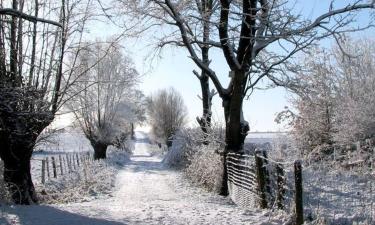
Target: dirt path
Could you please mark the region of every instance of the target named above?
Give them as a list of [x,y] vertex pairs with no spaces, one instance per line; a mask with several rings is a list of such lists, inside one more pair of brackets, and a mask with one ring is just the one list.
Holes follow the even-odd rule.
[[43,225],[52,224],[56,225],[63,224],[71,225],[100,224],[106,225],[129,224],[216,224],[281,224],[280,220],[274,217],[270,220],[266,212],[259,210],[243,210],[232,204],[226,199],[190,186],[180,177],[179,173],[165,168],[161,162],[160,158],[149,154],[150,145],[145,134],[138,132],[134,153],[129,164],[118,174],[116,186],[113,196],[107,199],[96,200],[88,202],[63,205],[16,207],[20,215],[15,224],[33,224]]

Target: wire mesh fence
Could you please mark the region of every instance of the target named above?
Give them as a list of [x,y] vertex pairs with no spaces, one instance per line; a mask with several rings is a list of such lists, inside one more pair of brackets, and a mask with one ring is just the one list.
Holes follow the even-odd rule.
[[375,224],[374,185],[375,174],[373,170],[373,160],[367,165],[360,170],[356,169],[346,170],[342,168],[336,168],[321,166],[318,167],[313,165],[302,167],[302,161],[286,162],[275,161],[267,157],[267,152],[263,151],[258,151],[254,154],[228,153],[227,160],[228,184],[231,199],[237,204],[241,206],[250,208],[255,207],[283,210],[292,215],[295,224],[301,224],[305,221],[311,221],[323,218],[326,220],[324,224],[353,224],[353,222],[360,224]]

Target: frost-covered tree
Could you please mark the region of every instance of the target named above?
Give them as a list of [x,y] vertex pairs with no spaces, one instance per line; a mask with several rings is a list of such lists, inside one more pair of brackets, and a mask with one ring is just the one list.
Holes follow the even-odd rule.
[[69,79],[69,72],[71,68],[66,67],[64,63],[67,56],[72,54],[70,50],[79,48],[82,36],[86,28],[86,24],[90,17],[90,0],[67,1],[47,0],[32,1],[18,0],[0,0],[0,141],[2,145],[0,153],[0,157],[4,162],[4,179],[8,186],[14,201],[19,204],[30,204],[38,201],[36,195],[30,172],[30,159],[38,136],[52,121],[62,102]]
[[335,48],[334,55],[338,66],[337,75],[339,79],[339,88],[337,92],[337,105],[335,115],[335,122],[334,127],[336,131],[334,135],[334,139],[337,143],[344,144],[352,143],[355,141],[362,141],[367,138],[375,138],[375,39],[364,40],[347,40],[342,45],[343,49]]
[[175,89],[169,88],[158,91],[148,98],[148,106],[147,110],[149,118],[149,122],[151,126],[153,134],[158,138],[162,140],[170,147],[172,143],[172,139],[176,132],[184,126],[186,122],[187,110],[182,97]]
[[306,156],[312,153],[319,155],[332,152],[333,145],[342,145],[351,144],[356,141],[362,141],[367,138],[373,138],[375,135],[375,103],[374,99],[375,93],[375,55],[374,40],[369,39],[365,40],[352,40],[348,39],[328,50],[317,49],[305,56],[301,63],[304,70],[298,71],[295,77],[295,82],[289,87],[295,95],[292,100],[292,103],[297,112],[293,114],[290,110],[286,110],[278,116],[278,120],[288,119],[292,118],[291,124],[298,149]]
[[[219,1],[215,0],[200,0],[198,1],[178,1],[176,7],[179,13],[184,15],[184,22],[191,30],[195,30],[196,34],[195,38],[196,46],[197,56],[207,67],[211,63],[212,57],[210,59],[210,50],[213,46],[209,43],[212,35],[215,35],[211,20],[217,14]],[[155,32],[153,35],[155,51],[160,53],[165,47],[180,47],[184,48],[185,46],[181,38],[180,32],[177,26],[164,26],[167,24],[175,24],[174,18],[165,15],[165,8],[153,3],[155,1],[131,1],[115,0],[119,4],[117,6],[137,17],[146,15],[147,17],[152,19],[144,24],[147,27],[151,25],[151,27],[156,26],[162,30],[162,32]],[[207,136],[211,126],[212,114],[211,108],[212,104],[212,98],[217,93],[213,90],[210,90],[210,81],[206,71],[201,69],[200,73],[193,69],[193,74],[198,78],[201,88],[201,94],[199,97],[202,102],[202,116],[195,117],[202,130],[204,135]],[[159,4],[163,4],[161,0]]]
[[143,118],[144,111],[142,108],[143,95],[137,88],[137,84],[140,76],[136,70],[130,58],[126,56],[122,53],[122,48],[115,42],[104,42],[99,41],[91,43],[86,43],[84,48],[81,49],[77,59],[78,65],[73,76],[77,80],[70,90],[74,94],[69,103],[69,107],[73,112],[79,125],[90,142],[94,150],[94,158],[99,159],[106,158],[106,150],[109,145],[119,145],[126,137],[130,135],[132,124],[140,122]]
[[[296,94],[292,100],[293,104],[299,115],[294,117],[293,126],[293,132],[298,147],[302,153],[302,155],[312,152],[315,148],[324,146],[329,147],[333,142],[333,119],[336,101],[335,91],[337,85],[336,83],[334,67],[331,61],[333,56],[322,50],[318,49],[307,54],[301,64],[303,69],[299,71],[294,78],[298,81],[292,88],[295,94]],[[283,113],[290,113],[288,110]]]
[[[200,10],[181,10],[187,8],[193,9],[199,7],[202,1],[173,0],[145,0],[143,1],[129,1],[131,6],[141,7],[147,18],[158,18],[156,25],[166,25],[176,27],[175,34],[179,35],[180,42],[189,52],[190,57],[199,68],[206,73],[214,85],[219,96],[222,100],[226,125],[226,146],[223,156],[224,162],[229,151],[238,152],[243,150],[243,146],[249,127],[243,116],[243,100],[255,89],[260,85],[262,80],[267,79],[277,85],[286,85],[289,81],[287,70],[295,70],[299,67],[294,65],[291,60],[298,53],[322,39],[333,35],[337,36],[345,32],[366,28],[373,21],[368,21],[361,27],[350,27],[351,22],[356,18],[356,11],[368,9],[373,9],[375,3],[364,0],[352,1],[341,7],[333,1],[327,7],[327,11],[310,20],[293,8],[293,1],[281,0],[253,0],[237,1],[225,0],[215,1],[215,13],[209,19],[209,25],[213,31],[211,36],[206,40],[201,41],[202,32],[189,22],[193,19],[207,21],[204,13],[196,13]],[[199,50],[202,45],[218,48],[230,69],[224,75],[229,74],[229,82],[224,83],[219,75],[220,71],[216,71],[199,56]],[[224,171],[221,195],[228,195],[227,180],[227,175]]]

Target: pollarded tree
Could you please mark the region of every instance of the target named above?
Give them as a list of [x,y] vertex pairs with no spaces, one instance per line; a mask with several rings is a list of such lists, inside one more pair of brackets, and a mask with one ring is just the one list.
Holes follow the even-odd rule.
[[166,143],[169,148],[172,143],[172,139],[176,132],[184,126],[186,122],[187,110],[182,97],[174,88],[160,90],[148,98],[148,104],[148,108],[147,108],[149,119],[153,134],[158,138],[162,139]]
[[142,95],[136,88],[139,80],[139,74],[135,69],[131,60],[121,52],[121,48],[117,43],[109,42],[107,43],[98,41],[93,43],[86,43],[85,47],[81,49],[77,59],[79,65],[72,77],[78,76],[75,83],[71,88],[73,96],[68,105],[73,112],[77,120],[79,125],[90,142],[94,150],[94,158],[99,159],[106,158],[106,150],[109,145],[117,145],[130,135],[132,123],[136,123],[142,120],[144,111],[141,107]]
[[[191,16],[200,20],[205,20],[200,14],[191,14],[179,10],[186,5],[192,5],[191,1],[177,0],[152,0],[148,1],[138,1],[134,3],[148,9],[146,14],[164,12],[158,16],[167,24],[178,28],[180,39],[188,51],[191,58],[201,70],[205,71],[212,81],[219,95],[223,102],[224,116],[226,123],[226,148],[223,154],[225,163],[227,151],[241,151],[249,126],[243,117],[242,107],[244,98],[258,86],[263,78],[267,78],[277,85],[290,85],[287,71],[299,69],[292,62],[293,56],[315,43],[329,36],[337,36],[345,32],[359,30],[369,27],[368,23],[360,27],[349,27],[350,23],[356,18],[356,13],[360,10],[373,9],[375,3],[362,0],[354,1],[342,7],[338,7],[332,2],[328,7],[327,11],[312,20],[308,19],[293,9],[294,4],[286,0],[247,0],[241,1],[219,0],[217,13],[210,21],[211,27],[216,30],[215,35],[205,42],[199,41],[200,30],[192,29],[188,21]],[[220,48],[229,68],[230,81],[225,87],[213,69],[198,56],[197,45],[203,44]],[[224,173],[221,195],[228,195],[227,182],[227,174]]]
[[79,48],[79,44],[87,21],[90,17],[89,0],[82,0],[74,2],[68,1],[50,1],[38,0],[34,1],[16,0],[6,1],[0,0],[0,140],[2,144],[0,156],[4,163],[4,179],[8,186],[14,201],[18,204],[29,204],[38,202],[30,172],[30,160],[36,140],[41,131],[52,122],[57,111],[61,105],[65,88],[62,80],[69,80],[67,75],[70,69],[64,66],[65,57],[70,54],[68,50]]

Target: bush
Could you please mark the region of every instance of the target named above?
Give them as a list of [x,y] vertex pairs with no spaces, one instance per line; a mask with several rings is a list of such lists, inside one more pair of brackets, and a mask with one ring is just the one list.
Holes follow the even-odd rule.
[[201,138],[204,137],[200,128],[195,128],[193,129],[185,129],[179,132],[174,138],[173,143],[163,161],[167,165],[171,167],[183,170],[187,178],[193,182],[205,188],[210,191],[218,192],[221,184],[223,169],[222,157],[218,153],[222,151],[224,147],[220,140],[220,136],[216,135],[220,132],[213,132],[209,137],[210,144],[206,145],[204,144],[207,139]]
[[172,146],[169,148],[167,153],[162,162],[169,166],[174,168],[181,169],[186,168],[190,163],[191,156],[197,151],[200,145],[197,141],[200,134],[201,136],[201,132],[199,128],[194,129],[188,129],[180,130],[173,138]]
[[223,164],[222,157],[217,153],[220,148],[220,145],[214,144],[210,144],[208,145],[201,145],[198,149],[198,151],[193,154],[189,160],[190,162],[189,166],[185,170],[187,177],[194,182],[206,188],[207,190],[215,192],[219,192],[221,187],[223,172]]

